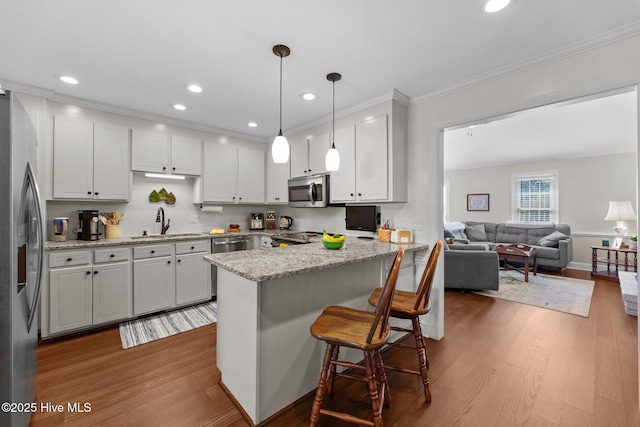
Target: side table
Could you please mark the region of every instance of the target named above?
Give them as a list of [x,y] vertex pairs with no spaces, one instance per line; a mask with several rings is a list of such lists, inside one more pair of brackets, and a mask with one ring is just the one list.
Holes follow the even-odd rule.
[[[630,271],[637,272],[637,250],[632,250],[628,248],[620,248],[616,249],[608,246],[591,246],[592,250],[592,270],[591,275],[603,278],[609,280],[617,281],[618,277],[618,271]],[[606,264],[606,270],[599,270],[600,264]]]

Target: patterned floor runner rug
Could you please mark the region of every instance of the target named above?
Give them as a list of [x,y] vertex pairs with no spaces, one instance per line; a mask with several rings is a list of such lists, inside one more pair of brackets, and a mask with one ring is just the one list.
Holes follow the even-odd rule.
[[202,304],[152,316],[121,323],[119,326],[122,347],[126,349],[183,332],[214,323],[217,321],[217,302],[210,301]]
[[515,271],[500,271],[499,290],[495,291],[489,290],[473,292],[477,294],[512,301],[585,317],[589,316],[590,307],[595,281],[540,274],[536,275],[529,273],[529,282],[524,282],[524,275]]

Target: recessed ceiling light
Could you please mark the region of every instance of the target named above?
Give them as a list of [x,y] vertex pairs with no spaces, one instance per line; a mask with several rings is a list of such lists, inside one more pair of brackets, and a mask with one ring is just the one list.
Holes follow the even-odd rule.
[[258,126],[258,124],[254,122],[250,122],[249,121],[248,126],[254,128]]
[[484,8],[485,12],[490,13],[494,13],[499,11],[503,9],[509,5],[511,1],[512,0],[488,0],[486,3]]
[[314,93],[308,92],[300,95],[304,100],[309,101],[313,100],[317,97],[316,96]]
[[195,84],[190,84],[186,86],[188,90],[194,93],[200,93],[204,90],[199,85]]
[[181,104],[174,104],[172,105],[174,109],[182,111],[186,110],[186,106],[185,106]]
[[73,77],[65,75],[59,75],[58,78],[62,81],[69,84],[75,85],[79,83],[79,81]]

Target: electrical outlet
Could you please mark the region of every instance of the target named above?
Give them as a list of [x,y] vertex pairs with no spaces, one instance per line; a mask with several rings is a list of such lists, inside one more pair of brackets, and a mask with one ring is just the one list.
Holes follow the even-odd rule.
[[421,220],[417,219],[412,219],[410,225],[410,229],[414,230],[415,231],[422,231],[423,229],[423,224]]
[[190,224],[199,224],[199,219],[198,215],[190,215],[189,218]]

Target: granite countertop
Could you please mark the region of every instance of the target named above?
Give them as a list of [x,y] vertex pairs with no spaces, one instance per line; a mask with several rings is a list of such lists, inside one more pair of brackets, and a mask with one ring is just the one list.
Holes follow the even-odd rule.
[[427,250],[430,245],[421,243],[407,244],[382,243],[377,240],[363,240],[348,236],[343,248],[336,250],[329,250],[324,247],[319,237],[311,240],[313,243],[268,249],[260,249],[214,254],[204,256],[205,260],[217,266],[249,280],[257,282],[276,279],[287,276],[295,275],[333,267],[375,259],[394,255],[401,246],[407,251]]

